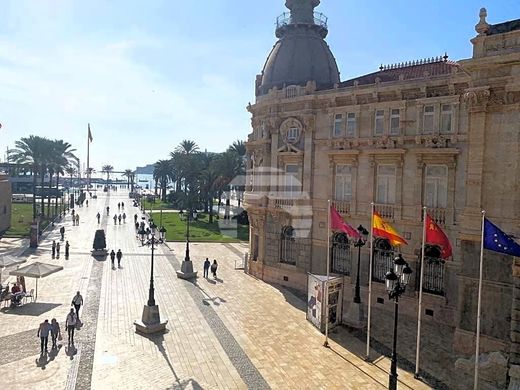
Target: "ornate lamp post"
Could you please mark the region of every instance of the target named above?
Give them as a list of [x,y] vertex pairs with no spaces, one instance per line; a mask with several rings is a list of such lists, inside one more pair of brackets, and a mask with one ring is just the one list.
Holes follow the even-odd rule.
[[393,342],[390,373],[389,374],[389,390],[397,390],[397,354],[396,350],[397,346],[398,305],[399,297],[404,293],[412,272],[412,270],[404,259],[400,253],[394,260],[394,269],[389,271],[385,276],[386,282],[386,288],[389,295],[389,298],[394,300],[395,306],[394,319]]
[[155,225],[151,224],[151,230],[152,234],[151,243],[151,268],[149,292],[148,301],[143,310],[142,319],[134,321],[134,325],[136,326],[136,331],[147,334],[160,332],[164,332],[166,328],[167,320],[163,321],[160,320],[159,306],[156,304],[154,296],[154,256],[155,232],[156,230]]
[[197,271],[194,271],[192,262],[190,258],[189,247],[189,223],[192,213],[191,207],[188,207],[187,219],[186,230],[186,245],[185,258],[181,265],[181,270],[176,272],[178,277],[184,279],[191,279],[197,277]]
[[360,234],[360,237],[354,245],[354,246],[358,248],[357,270],[355,290],[354,303],[361,303],[360,292],[360,267],[361,249],[366,243],[369,232],[360,224],[357,229]]

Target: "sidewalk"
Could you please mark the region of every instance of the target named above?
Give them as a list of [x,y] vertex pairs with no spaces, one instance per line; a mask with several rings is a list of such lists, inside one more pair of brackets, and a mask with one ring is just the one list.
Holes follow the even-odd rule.
[[[43,389],[190,389],[383,389],[387,387],[389,361],[385,358],[378,359],[375,364],[367,363],[354,353],[364,349],[364,344],[344,331],[333,335],[330,349],[322,347],[324,336],[305,319],[305,303],[289,292],[259,281],[234,268],[235,259],[242,258],[247,244],[190,244],[190,256],[199,272],[199,278],[192,282],[177,279],[176,272],[185,256],[185,243],[173,243],[156,247],[154,264],[155,300],[160,307],[161,317],[169,320],[167,334],[149,337],[136,334],[133,321],[141,317],[143,306],[147,302],[150,282],[151,249],[136,239],[132,216],[139,212],[124,195],[111,193],[90,202],[90,207],[77,209],[80,215],[80,227],[71,227],[70,214],[65,218],[66,238],[71,242],[71,259],[51,260],[50,244],[59,234],[59,224],[29,260],[63,265],[65,270],[39,280],[39,300],[17,309],[0,309],[0,344],[3,352],[0,361],[0,382],[10,389],[38,388]],[[79,289],[86,302],[81,314],[84,325],[77,333],[75,348],[69,348],[65,339],[56,353],[41,359],[36,331],[38,324],[45,318],[57,317],[62,326],[73,295]],[[106,230],[108,249],[121,249],[123,253],[122,268],[113,270],[110,261],[95,261],[89,253],[97,224],[95,216],[98,211],[104,215],[100,226]],[[202,262],[209,254],[219,262],[218,279],[203,279]],[[400,389],[429,389],[426,385],[413,379],[411,374],[399,370]],[[114,226],[112,218],[122,200],[126,205],[127,223]],[[26,279],[28,289],[32,288],[34,279]],[[110,216],[106,216],[105,205],[110,205]]]

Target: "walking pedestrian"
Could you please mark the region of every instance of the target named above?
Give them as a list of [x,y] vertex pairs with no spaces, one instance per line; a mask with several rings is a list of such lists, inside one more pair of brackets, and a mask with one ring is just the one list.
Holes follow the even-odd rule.
[[69,257],[69,251],[70,245],[68,241],[66,241],[65,248],[65,258],[68,259]]
[[106,207],[107,215],[108,216],[109,215],[110,207],[108,206]]
[[136,214],[134,214],[134,223],[137,223],[138,215]]
[[121,260],[123,255],[122,254],[121,249],[119,249],[116,255],[118,264],[118,268],[121,268]]
[[75,209],[73,207],[72,212],[73,213],[71,213],[74,220],[75,213]]
[[110,254],[111,261],[112,267],[112,269],[115,269],[114,261],[115,259],[115,255],[116,255],[113,249]]
[[206,278],[207,278],[209,273],[209,269],[211,265],[211,264],[208,258],[206,258],[206,259],[203,266],[203,277]]
[[40,353],[42,356],[45,350],[45,353],[49,352],[48,351],[48,338],[49,334],[51,331],[51,327],[48,321],[48,319],[45,319],[43,323],[40,324],[38,329],[37,336],[38,337],[40,337],[41,345],[41,349]]
[[213,275],[213,276],[216,280],[217,276],[217,271],[218,265],[216,259],[214,259],[213,264],[211,266],[211,271]]
[[61,238],[62,242],[64,240],[65,228],[63,225],[60,229]]
[[54,260],[56,253],[56,244],[55,240],[53,240],[52,245],[52,257]]
[[139,229],[139,223],[137,222],[135,222],[135,228],[137,232]]
[[67,330],[68,336],[68,342],[69,346],[74,344],[74,331],[76,327],[77,321],[77,317],[75,313],[73,308],[71,308],[70,311],[67,316],[66,319],[65,325]]
[[120,203],[117,204],[118,209],[119,211],[121,206]]
[[60,243],[58,243],[60,242],[56,243],[56,257],[59,258],[60,256]]
[[57,348],[57,342],[56,344],[57,339],[61,341],[61,332],[59,324],[55,318],[53,318],[50,325],[51,329],[52,349]]
[[119,226],[121,223],[122,217],[120,213],[118,216]]
[[125,203],[121,202],[121,208],[124,209],[124,204]]
[[89,202],[90,201],[86,200],[86,207],[88,207]]
[[80,217],[79,214],[76,214],[76,225],[79,226]]
[[97,216],[96,214],[98,225],[100,222],[100,214],[98,211]]
[[123,219],[123,223],[126,223],[126,213],[123,213],[122,217]]
[[76,294],[73,298],[71,303],[71,307],[73,305],[76,311],[76,317],[78,321],[79,319],[79,311],[82,304],[83,306],[83,298],[79,291],[78,290]]
[[114,214],[113,221],[114,219],[114,225],[118,224],[117,223],[117,214]]

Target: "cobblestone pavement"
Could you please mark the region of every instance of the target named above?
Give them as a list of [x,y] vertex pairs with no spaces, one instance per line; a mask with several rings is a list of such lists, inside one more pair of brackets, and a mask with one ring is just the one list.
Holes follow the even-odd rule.
[[[150,272],[150,249],[136,240],[132,216],[140,211],[128,205],[132,202],[123,194],[112,193],[110,197],[103,195],[78,211],[81,217],[80,226],[72,227],[69,214],[63,221],[71,248],[71,259],[51,259],[49,248],[53,239],[57,239],[60,224],[50,231],[36,251],[27,252],[28,262],[41,261],[63,265],[65,270],[39,280],[39,300],[16,309],[0,309],[0,386],[12,389],[255,389],[385,389],[388,381],[388,359],[381,357],[371,364],[358,357],[364,346],[361,341],[341,330],[331,336],[331,349],[323,348],[323,335],[305,320],[305,302],[290,292],[259,281],[234,268],[235,260],[241,258],[247,249],[246,244],[190,244],[191,256],[199,273],[206,255],[219,260],[219,280],[200,278],[194,283],[178,279],[175,272],[184,256],[184,243],[173,243],[159,248],[155,254],[155,299],[160,308],[162,318],[168,319],[168,333],[149,337],[136,334],[133,322],[142,316],[143,305],[147,303]],[[36,330],[42,319],[55,317],[63,324],[73,295],[78,289],[85,298],[82,329],[77,332],[75,348],[61,342],[60,348],[40,358]],[[121,248],[123,255],[122,268],[113,269],[109,261],[95,261],[89,252],[97,224],[95,214],[99,211],[104,215],[107,201],[112,212],[100,225],[106,229],[108,250]],[[426,385],[413,379],[413,374],[400,370],[400,389],[428,389]],[[129,223],[113,226],[111,218],[122,200],[126,203],[125,209]],[[27,288],[34,288],[34,280],[27,279]],[[16,251],[16,244],[9,243],[9,250]],[[0,240],[0,254],[6,248]]]

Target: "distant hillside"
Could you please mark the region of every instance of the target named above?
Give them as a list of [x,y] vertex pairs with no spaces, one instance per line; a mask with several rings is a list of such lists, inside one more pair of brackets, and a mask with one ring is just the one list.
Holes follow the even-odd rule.
[[143,167],[137,167],[135,171],[137,175],[138,174],[153,174],[154,168],[154,164],[149,164]]

